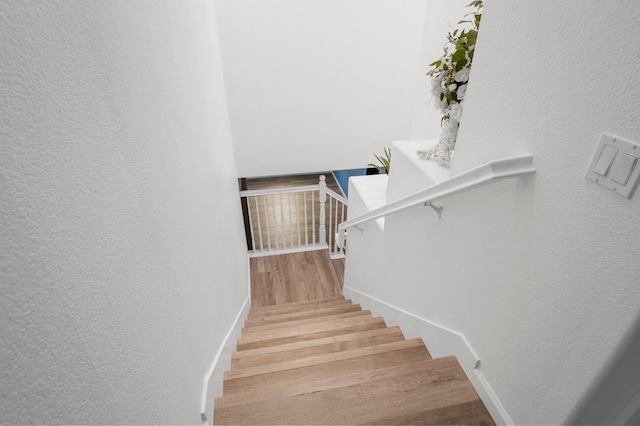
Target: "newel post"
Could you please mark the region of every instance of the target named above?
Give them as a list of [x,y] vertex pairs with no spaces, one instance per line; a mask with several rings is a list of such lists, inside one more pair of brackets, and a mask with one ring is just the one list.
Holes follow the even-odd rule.
[[326,199],[326,179],[324,175],[319,175],[319,201],[320,205],[319,220],[319,244],[327,244],[326,229],[325,207]]

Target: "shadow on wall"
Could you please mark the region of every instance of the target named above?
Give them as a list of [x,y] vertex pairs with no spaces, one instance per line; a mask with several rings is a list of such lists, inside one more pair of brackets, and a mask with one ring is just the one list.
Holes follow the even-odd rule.
[[567,423],[577,425],[619,424],[632,425],[640,424],[640,382],[635,372],[640,371],[640,316],[623,341],[617,353],[602,370],[598,384],[583,401],[582,405],[574,412]]

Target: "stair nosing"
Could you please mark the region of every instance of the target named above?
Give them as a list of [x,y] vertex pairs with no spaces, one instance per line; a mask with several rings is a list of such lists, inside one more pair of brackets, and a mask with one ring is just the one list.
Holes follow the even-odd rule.
[[371,315],[369,310],[362,311],[361,309],[357,311],[352,311],[344,313],[309,318],[305,318],[298,320],[281,322],[273,324],[267,324],[259,326],[245,327],[241,330],[241,337],[250,334],[269,330],[282,329],[289,327],[293,327],[336,320]]
[[289,370],[306,367],[362,357],[388,352],[392,352],[417,347],[424,347],[429,360],[430,355],[421,337],[407,340],[376,345],[368,347],[338,352],[311,357],[260,366],[231,370],[224,373],[224,380],[232,380]]
[[[334,311],[354,312],[362,309],[360,305],[351,303],[335,306],[331,305],[325,308],[315,310],[286,313],[279,315],[265,316],[261,316],[254,318],[248,318],[245,321],[244,328],[253,328],[253,327],[271,324],[276,324],[289,321],[294,320],[296,315],[303,317],[299,319],[321,317],[323,312]],[[320,315],[304,316],[305,315],[313,314],[315,313],[320,313]],[[263,323],[260,323],[261,320],[267,320]],[[291,316],[295,317],[293,318],[286,318]]]
[[266,311],[261,310],[257,311],[252,308],[249,312],[247,319],[254,320],[258,318],[273,317],[283,315],[290,313],[307,312],[330,307],[345,306],[353,305],[352,300],[337,300],[333,301],[329,301],[320,303],[310,304],[305,306],[301,305],[290,306],[280,305],[274,305],[274,308]]
[[409,363],[428,359],[426,347],[422,346],[414,346],[401,349],[334,361],[335,362],[308,365],[299,368],[277,371],[270,373],[224,380],[223,387],[224,394],[228,395],[275,387],[285,384],[296,384],[311,380],[348,375],[354,372],[362,372],[373,369],[378,369],[400,363]]
[[[295,420],[295,424],[316,424],[320,421],[327,424],[352,424],[354,420],[363,424],[404,424],[414,418],[430,419],[430,414],[463,404],[472,403],[481,407],[481,411],[474,411],[470,417],[491,423],[492,419],[459,363],[455,360],[432,370],[425,370],[418,373],[388,377],[377,380],[332,388],[301,393],[296,395],[223,407],[218,411],[221,421],[233,423],[234,410],[247,425],[259,420],[261,424],[280,424],[287,423],[282,410],[287,407],[293,408],[291,420]],[[456,419],[450,417],[437,417],[448,425],[447,418]],[[393,405],[385,407],[384,400],[388,401]],[[311,411],[307,411],[307,407],[311,407]]]
[[[320,330],[310,331],[303,330],[304,328],[309,326],[309,324],[305,324],[300,326],[273,330],[266,330],[255,333],[251,333],[247,336],[241,336],[238,340],[238,346],[243,344],[288,337],[299,335],[309,334],[322,331],[329,331],[335,327],[329,327],[329,324],[338,320],[333,320],[331,321],[321,321],[315,324],[326,324],[328,328],[320,328]],[[359,325],[363,323],[385,321],[380,317],[374,317],[370,316],[361,316],[349,318],[340,321],[335,328],[336,330],[347,327],[351,325]]]
[[380,329],[375,329],[347,334],[302,341],[253,349],[241,351],[237,351],[232,354],[232,360],[281,352],[289,350],[293,350],[320,345],[347,341],[377,335],[381,333],[385,334],[402,333],[398,326],[393,326]]
[[350,324],[344,327],[340,327],[326,330],[317,331],[305,334],[281,337],[280,338],[245,342],[238,342],[237,350],[241,351],[271,346],[275,346],[304,341],[310,341],[344,334],[348,334],[375,329],[381,329],[386,328],[386,324],[382,318],[374,318],[367,322],[359,324]]
[[[247,402],[257,398],[259,402],[280,398],[286,398],[303,394],[332,389],[346,386],[340,382],[348,382],[351,378],[356,379],[356,382],[348,385],[371,382],[385,379],[389,377],[401,377],[407,375],[415,374],[414,367],[421,371],[425,371],[436,369],[438,364],[446,362],[451,358],[455,358],[455,356],[448,356],[432,359],[424,360],[375,369],[368,370],[367,372],[358,372],[347,375],[320,379],[315,380],[301,384],[292,385],[288,384],[242,393],[237,393],[230,395],[219,397],[215,399],[215,407],[222,408],[246,404]],[[366,378],[367,374],[376,374],[376,379],[370,379]],[[298,388],[308,388],[302,391]]]
[[[232,359],[231,364],[231,370],[252,367],[261,366],[299,359],[309,358],[326,354],[374,346],[381,344],[401,341],[406,340],[400,331],[393,333],[379,333],[372,335],[347,340],[331,342],[312,346],[308,346],[282,352],[267,353],[260,355],[249,357],[236,359]],[[380,331],[385,330],[383,327],[372,331]]]
[[344,296],[337,296],[328,298],[320,299],[313,299],[295,302],[291,302],[271,305],[255,307],[251,307],[254,312],[266,312],[283,308],[301,306],[312,305],[316,303],[320,304],[324,303],[328,303],[338,301],[349,300],[344,298]]

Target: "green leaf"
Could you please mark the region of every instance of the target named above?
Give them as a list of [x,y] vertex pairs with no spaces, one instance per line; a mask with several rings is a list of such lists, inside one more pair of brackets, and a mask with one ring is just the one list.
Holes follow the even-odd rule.
[[465,60],[466,56],[465,55],[465,49],[463,48],[459,48],[452,56],[452,61],[457,63],[463,60]]
[[[446,42],[443,48],[444,53],[438,62],[434,62],[431,66],[438,66],[427,74],[434,78],[442,79],[442,84],[444,88],[440,94],[440,100],[447,107],[454,103],[458,102],[456,89],[449,90],[449,86],[456,87],[455,74],[466,67],[470,67],[474,56],[478,33],[479,25],[482,15],[482,11],[484,4],[484,0],[473,0],[468,6],[476,9],[464,15],[463,19],[457,23],[467,28],[456,28],[446,34]],[[442,119],[449,119],[449,115],[445,115]]]
[[379,168],[381,164],[387,174],[388,174],[390,170],[391,152],[390,148],[388,148],[384,147],[384,157],[376,154],[373,154],[380,164],[380,165],[372,163],[370,163],[366,166],[370,167]]

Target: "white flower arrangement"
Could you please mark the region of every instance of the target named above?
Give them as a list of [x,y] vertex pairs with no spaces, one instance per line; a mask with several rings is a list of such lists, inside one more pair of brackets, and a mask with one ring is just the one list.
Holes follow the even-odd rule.
[[472,29],[456,29],[448,34],[443,56],[438,60],[429,65],[433,68],[426,74],[432,78],[432,93],[435,107],[444,114],[441,121],[442,133],[438,143],[434,148],[418,150],[417,153],[420,158],[434,160],[439,164],[448,167],[455,147],[462,111],[482,13],[483,0],[475,0],[466,7],[475,7],[475,11],[466,15],[472,19],[461,21],[457,24],[471,24]]

